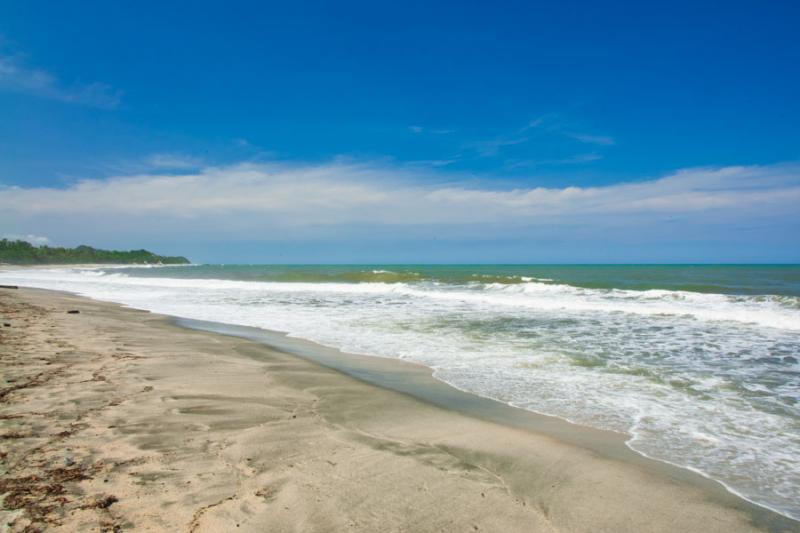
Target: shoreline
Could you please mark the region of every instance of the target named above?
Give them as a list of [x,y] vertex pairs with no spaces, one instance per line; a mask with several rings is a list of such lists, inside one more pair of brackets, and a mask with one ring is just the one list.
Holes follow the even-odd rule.
[[261,328],[179,317],[171,317],[174,324],[181,327],[252,340],[277,350],[306,359],[372,385],[402,393],[432,405],[494,423],[541,433],[555,438],[562,442],[589,450],[603,457],[639,465],[660,474],[681,479],[714,492],[721,490],[767,513],[773,513],[800,525],[799,521],[776,510],[747,498],[722,482],[694,468],[651,456],[632,447],[629,443],[632,438],[632,434],[588,426],[557,416],[530,410],[462,389],[435,376],[435,370],[421,363],[395,358],[357,354],[322,345],[306,339],[291,337],[287,333]]
[[[473,525],[488,530],[545,530],[667,531],[702,528],[711,531],[795,531],[799,523],[731,493],[719,483],[687,469],[647,457],[625,446],[623,434],[587,428],[466,393],[434,378],[427,367],[399,360],[346,354],[286,337],[292,346],[275,346],[276,333],[210,322],[216,333],[186,329],[188,321],[59,292],[25,288],[2,292],[2,302],[48,308],[48,327],[76,346],[102,344],[135,357],[124,363],[98,353],[98,361],[119,372],[119,394],[134,383],[143,399],[134,405],[124,398],[100,411],[99,417],[139,421],[124,431],[116,424],[96,425],[92,453],[99,458],[123,446],[129,455],[145,454],[151,462],[172,467],[208,461],[228,480],[226,488],[235,495],[208,508],[196,505],[221,491],[192,477],[193,499],[180,498],[186,484],[165,483],[179,523],[200,531],[236,518],[247,531],[269,524],[277,530],[295,529],[297,516],[283,522],[268,512],[276,500],[289,498],[283,488],[265,503],[239,494],[257,480],[271,479],[275,470],[296,496],[291,505],[308,506],[312,496],[298,479],[331,489],[326,497],[340,506],[311,505],[316,526],[342,525],[350,519],[365,531],[376,517],[397,529],[410,528],[413,517],[417,531]],[[296,449],[311,436],[334,456],[354,449],[374,463],[371,473],[394,472],[348,483],[348,472],[360,470],[359,461],[338,460],[346,474],[331,474],[333,460],[319,461],[315,449]],[[128,499],[146,499],[149,484],[126,483],[121,471],[115,492],[125,495],[103,512],[122,510],[121,528],[127,520],[138,527],[163,516],[145,518]],[[235,451],[256,455],[270,468],[233,476],[208,453],[217,446],[221,456]],[[280,437],[310,466],[301,476],[279,454],[265,455],[266,443]],[[337,492],[365,490],[388,502],[356,505]],[[293,418],[263,420],[264,413],[295,402]],[[160,436],[175,446],[153,455],[163,444],[149,434],[166,423],[171,430]],[[206,449],[195,449],[183,440],[199,438],[196,433],[210,438]],[[306,428],[297,435],[290,429],[299,412]],[[420,499],[419,481],[439,489]],[[109,396],[108,379],[98,380],[98,394]],[[400,513],[411,502],[426,512]],[[462,496],[469,487],[481,494],[473,501]],[[26,444],[17,438],[0,441],[4,447]],[[185,457],[176,463],[162,457],[170,452]],[[249,380],[264,378],[281,392]],[[81,491],[91,493],[92,479],[81,483]],[[74,305],[82,313],[68,316],[63,310]],[[246,389],[248,401],[230,401]],[[206,508],[200,521],[189,511]],[[235,508],[245,499],[251,512]],[[3,425],[17,424],[18,418],[4,418]],[[231,433],[231,417],[241,426]],[[219,380],[219,373],[228,373],[229,382]],[[50,395],[63,393],[53,383]],[[3,412],[20,404],[3,404]],[[466,513],[466,521],[454,515],[459,511]]]

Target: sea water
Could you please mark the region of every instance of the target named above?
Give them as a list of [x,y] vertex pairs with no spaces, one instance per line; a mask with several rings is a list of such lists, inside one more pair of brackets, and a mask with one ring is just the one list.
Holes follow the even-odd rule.
[[450,266],[344,265],[332,266],[196,265],[152,268],[52,268],[0,271],[0,283],[64,290],[176,316],[276,330],[352,353],[407,359],[432,367],[436,377],[461,389],[522,408],[629,435],[628,446],[642,454],[689,468],[719,481],[736,494],[800,520],[800,266],[702,265],[691,266],[655,265]]

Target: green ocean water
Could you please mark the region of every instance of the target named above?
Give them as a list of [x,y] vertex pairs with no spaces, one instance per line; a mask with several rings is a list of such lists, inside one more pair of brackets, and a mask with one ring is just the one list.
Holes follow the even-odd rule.
[[178,266],[147,270],[129,270],[139,277],[164,277],[258,281],[324,283],[328,282],[351,283],[377,282],[396,283],[435,282],[445,284],[492,283],[509,284],[534,281],[553,284],[564,284],[578,287],[604,289],[648,290],[657,289],[706,293],[754,295],[783,295],[800,296],[800,265],[411,265],[375,264],[371,265],[200,265],[188,267]]

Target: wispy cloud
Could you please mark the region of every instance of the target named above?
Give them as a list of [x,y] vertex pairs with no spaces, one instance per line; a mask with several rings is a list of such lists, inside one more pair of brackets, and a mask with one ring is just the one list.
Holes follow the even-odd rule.
[[453,133],[457,130],[446,128],[427,128],[417,125],[413,125],[408,128],[412,133],[418,134],[427,133],[435,135],[444,135]]
[[182,154],[170,153],[162,153],[158,154],[154,154],[146,158],[146,164],[152,168],[161,169],[199,169],[202,165],[202,160],[198,158]]
[[448,159],[439,159],[417,160],[413,160],[408,163],[411,166],[422,166],[443,167],[454,164],[460,161],[460,156],[455,156]]
[[499,138],[481,141],[476,141],[465,144],[465,148],[473,149],[479,155],[483,157],[489,157],[498,155],[502,147],[504,147],[522,144],[528,141],[529,137],[516,137],[512,138]]
[[56,76],[45,70],[26,65],[20,56],[6,56],[0,56],[0,89],[30,94],[40,97],[75,104],[105,109],[112,109],[118,107],[121,101],[122,93],[107,84],[98,82],[87,83],[65,83]]
[[564,135],[587,144],[593,144],[603,146],[611,146],[615,144],[615,140],[611,136],[595,135],[571,132],[564,132]]
[[532,121],[520,130],[522,132],[534,129],[540,129],[548,132],[554,134],[569,138],[587,144],[592,144],[602,146],[612,146],[616,144],[616,140],[612,136],[592,134],[580,131],[576,131],[575,127],[571,127],[561,118],[555,114],[549,114],[538,118]]
[[551,159],[539,159],[517,160],[511,160],[506,163],[505,169],[528,168],[547,165],[570,165],[581,164],[602,159],[601,155],[595,152],[583,153],[563,158]]
[[539,117],[539,118],[532,120],[527,124],[521,128],[520,127],[519,133],[523,133],[527,131],[532,129],[537,128],[546,122],[544,117]]
[[[523,126],[510,133],[486,140],[468,142],[463,145],[464,149],[473,151],[480,157],[492,157],[500,155],[503,148],[528,143],[534,144],[548,137],[558,137],[602,147],[616,145],[614,137],[603,135],[595,135],[569,129],[556,115],[546,115],[532,120]],[[603,158],[600,154],[594,152],[590,154],[577,154],[568,157],[526,160],[530,163],[557,165],[583,163]],[[520,165],[519,162],[507,161],[506,168],[510,168],[514,165],[519,166],[531,166],[527,164]]]

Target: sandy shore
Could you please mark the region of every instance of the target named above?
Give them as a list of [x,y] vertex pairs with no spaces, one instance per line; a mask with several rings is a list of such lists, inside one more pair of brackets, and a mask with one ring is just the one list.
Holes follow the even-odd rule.
[[[768,530],[798,531],[798,524],[732,496],[716,484],[682,470],[630,455],[615,437],[556,424],[550,432],[545,418],[526,427],[524,419],[477,403],[475,408],[447,409],[439,405],[461,401],[456,393],[442,392],[420,371],[398,366],[395,376],[408,376],[418,391],[391,390],[368,383],[373,363],[367,361],[362,380],[251,340],[181,328],[165,317],[59,293],[29,289],[0,290],[0,493],[5,493],[0,525],[14,531],[490,531],[727,532]],[[437,393],[450,399],[439,403]]]

